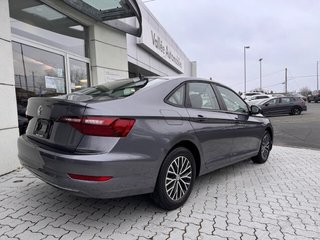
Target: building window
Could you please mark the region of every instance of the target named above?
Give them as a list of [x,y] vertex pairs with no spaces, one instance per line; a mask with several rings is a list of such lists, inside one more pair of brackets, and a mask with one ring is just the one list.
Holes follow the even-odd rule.
[[17,101],[19,125],[20,135],[25,132],[27,121],[25,114],[28,98],[33,97],[50,97],[60,95],[79,90],[86,87],[90,86],[90,61],[87,57],[86,44],[87,28],[63,14],[37,0],[9,0],[11,23],[13,56],[14,60],[14,69]]
[[71,87],[70,85],[71,92],[72,92],[85,88],[89,86],[89,75],[88,77],[89,69],[89,64],[85,62],[79,60],[71,59],[70,57],[69,63],[70,69],[70,73]]
[[20,133],[24,133],[27,123],[27,119],[25,115],[28,98],[38,96],[44,96],[46,97],[55,96],[66,93],[66,80],[65,75],[64,56],[49,52],[22,44],[14,42],[12,44],[13,50],[14,70],[18,113]]

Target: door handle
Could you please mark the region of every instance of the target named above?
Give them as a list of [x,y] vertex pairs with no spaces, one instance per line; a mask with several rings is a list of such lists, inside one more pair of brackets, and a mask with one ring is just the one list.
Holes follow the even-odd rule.
[[233,121],[237,124],[240,124],[242,122],[239,120],[239,116],[235,116],[234,119],[236,121]]
[[200,122],[204,122],[205,120],[204,116],[200,114],[197,115],[197,120]]

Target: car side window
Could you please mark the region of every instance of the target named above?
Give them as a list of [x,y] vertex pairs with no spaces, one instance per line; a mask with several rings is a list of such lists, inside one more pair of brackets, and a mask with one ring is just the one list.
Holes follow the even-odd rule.
[[267,96],[257,96],[256,99],[262,99],[269,98]]
[[185,87],[185,85],[183,85],[181,86],[172,93],[167,100],[167,102],[173,105],[180,106],[184,106]]
[[266,104],[273,105],[278,103],[280,101],[276,98],[274,99],[272,99],[266,102]]
[[216,110],[220,109],[220,107],[218,103],[218,101],[212,87],[209,83],[191,82],[189,83],[188,84],[188,91],[187,98],[188,96],[190,102],[191,108],[205,109],[212,110]]
[[286,98],[281,98],[281,103],[290,103],[290,98],[288,97],[284,97]]
[[217,87],[224,101],[228,111],[245,113],[249,113],[248,108],[244,101],[235,93],[229,89],[226,88],[218,85]]

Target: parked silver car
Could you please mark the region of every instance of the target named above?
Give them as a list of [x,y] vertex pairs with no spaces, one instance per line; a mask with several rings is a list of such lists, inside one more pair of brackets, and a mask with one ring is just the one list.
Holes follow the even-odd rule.
[[48,184],[78,195],[97,198],[112,198],[140,194],[151,193],[156,203],[164,209],[174,209],[182,205],[189,196],[196,177],[228,165],[250,158],[256,163],[263,163],[267,160],[272,147],[273,133],[271,122],[260,114],[261,110],[255,106],[250,107],[233,91],[227,87],[211,81],[183,77],[167,78],[155,78],[127,79],[110,82],[60,97],[48,98],[29,98],[26,114],[30,120],[25,134],[18,139],[19,157],[22,165]]

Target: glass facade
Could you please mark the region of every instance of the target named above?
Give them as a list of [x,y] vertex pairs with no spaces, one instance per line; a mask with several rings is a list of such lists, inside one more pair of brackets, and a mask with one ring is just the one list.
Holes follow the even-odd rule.
[[119,8],[123,7],[120,4],[120,0],[110,0],[106,1],[96,0],[84,0],[82,1],[97,9],[101,11],[112,9]]
[[88,63],[73,59],[70,58],[69,63],[70,68],[70,72],[71,88],[70,86],[71,92],[72,92],[88,87],[89,81],[89,74],[88,76],[89,70],[89,65]]
[[19,129],[21,134],[24,133],[28,121],[25,114],[28,98],[38,96],[55,96],[66,93],[66,86],[64,62],[64,57],[60,55],[49,52],[25,45],[15,42],[12,42],[13,52],[15,80],[17,104],[19,124]]
[[86,58],[86,37],[87,31],[86,27],[73,20],[39,1],[33,0],[9,0],[11,18],[12,44],[17,103],[20,135],[24,133],[28,121],[25,114],[28,98],[33,97],[51,97],[76,91],[84,88],[90,86],[90,76],[89,59]]
[[39,1],[33,0],[9,0],[11,23],[11,32],[16,35],[41,43],[76,54],[80,56],[87,56],[85,45],[87,31],[85,27],[63,14],[46,5]]
[[[75,38],[67,36],[43,29],[34,26],[20,21],[16,19],[11,18],[10,22],[11,24],[11,32],[16,35],[41,43],[55,47],[53,48],[64,50],[84,57],[88,56],[85,50],[85,38]],[[81,29],[84,31],[83,27],[79,25],[73,28]]]

